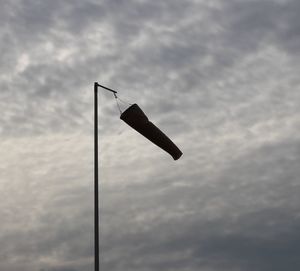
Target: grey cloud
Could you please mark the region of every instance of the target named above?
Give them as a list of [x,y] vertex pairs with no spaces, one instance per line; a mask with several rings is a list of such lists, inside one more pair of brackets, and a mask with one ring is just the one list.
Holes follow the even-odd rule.
[[[58,17],[56,21],[43,18],[44,22],[39,26],[43,29],[50,29],[64,31],[71,34],[70,38],[66,37],[62,38],[54,33],[44,36],[58,49],[76,48],[76,53],[73,57],[71,66],[55,61],[48,62],[57,53],[55,49],[52,56],[48,53],[39,61],[45,63],[36,65],[32,64],[17,78],[22,80],[15,85],[7,84],[3,88],[17,87],[19,89],[26,89],[26,97],[31,92],[31,98],[46,95],[43,100],[48,98],[51,94],[56,97],[56,101],[77,95],[82,96],[75,89],[86,88],[86,83],[91,78],[90,74],[97,70],[104,73],[114,70],[118,77],[111,79],[126,89],[133,89],[128,93],[131,97],[136,90],[147,98],[152,91],[162,92],[156,100],[160,100],[166,89],[179,90],[185,89],[192,92],[195,87],[205,88],[206,82],[221,76],[222,70],[233,65],[246,56],[246,52],[251,53],[257,46],[249,51],[243,44],[259,43],[267,33],[276,33],[276,23],[274,18],[281,12],[281,5],[270,2],[260,4],[251,2],[237,2],[211,9],[207,8],[200,12],[202,5],[189,2],[183,9],[178,1],[169,6],[162,3],[157,4],[151,3],[137,4],[133,1],[122,8],[114,2],[102,8],[100,4],[98,9],[103,10],[112,26],[108,30],[108,36],[113,37],[112,49],[118,57],[119,61],[110,63],[108,57],[100,53],[99,57],[84,58],[83,62],[77,59],[79,53],[91,50],[92,39],[88,44],[83,41],[78,40],[80,31],[68,31],[58,23],[65,18],[67,24],[72,25],[77,23],[68,20],[69,17],[85,25],[80,27],[88,32],[92,23],[101,25],[101,21],[88,20],[83,23],[90,13],[85,10],[97,10],[94,3],[83,5],[77,2],[71,6],[64,5],[62,9],[53,2],[38,3],[31,5],[37,10],[33,12],[28,8],[25,12],[25,21],[38,20],[43,10],[47,10],[48,17]],[[133,22],[134,28],[128,27],[133,41],[146,37],[145,44],[136,48],[133,42],[126,42],[126,37],[122,38],[122,34],[129,36],[127,32],[122,29],[127,22]],[[199,11],[201,16],[207,16],[212,20],[204,23],[192,13],[193,9]],[[214,26],[224,29],[218,34],[213,33]],[[66,12],[69,16],[55,16],[51,14]],[[53,124],[49,123],[48,127],[58,128],[55,119]],[[187,21],[195,16],[195,21],[193,25]],[[259,32],[259,37],[251,36],[252,32]],[[210,59],[207,67],[204,63],[206,58]],[[26,23],[22,23],[26,29],[31,29]],[[43,44],[48,41],[44,38],[39,44]],[[161,88],[161,80],[166,87]],[[107,16],[111,12],[115,17]],[[72,103],[78,103],[77,97]],[[79,67],[86,67],[83,72]],[[65,115],[57,117],[66,119]],[[172,17],[177,19],[172,23]],[[173,75],[178,79],[172,80]],[[123,81],[129,82],[124,85]],[[260,27],[255,26],[256,22]]]
[[[3,1],[1,8],[1,60],[0,93],[1,121],[0,190],[4,200],[1,205],[0,270],[90,270],[92,265],[92,108],[93,82],[98,80],[103,84],[118,90],[121,98],[138,103],[154,122],[174,140],[184,152],[183,158],[175,163],[166,155],[137,135],[118,119],[118,112],[111,95],[104,92],[100,92],[101,220],[101,269],[106,270],[227,270],[295,270],[299,264],[296,257],[299,221],[296,214],[299,208],[297,179],[299,155],[299,67],[297,63],[298,33],[298,1],[170,1]],[[17,204],[13,204],[12,194],[16,196]]]
[[[119,212],[108,212],[104,217],[104,228],[112,227],[110,235],[104,234],[103,238],[105,251],[110,254],[104,254],[104,269],[112,267],[116,270],[127,270],[134,269],[151,270],[159,267],[168,270],[195,270],[201,268],[212,268],[212,270],[254,270],[281,270],[285,265],[288,270],[298,267],[297,250],[299,220],[297,216],[297,210],[299,206],[297,184],[299,154],[298,149],[299,142],[283,143],[260,148],[249,154],[234,161],[230,167],[221,172],[212,181],[212,186],[208,183],[204,185],[200,180],[192,179],[192,187],[173,189],[169,182],[166,186],[166,190],[160,194],[154,193],[159,186],[150,186],[144,191],[139,191],[133,186],[123,191],[127,196],[126,217]],[[122,222],[122,231],[115,232],[112,224],[119,216]],[[145,222],[139,223],[138,217],[144,217]],[[131,211],[132,206],[139,206],[135,211]],[[289,171],[289,178],[282,174]],[[143,269],[144,263],[147,263],[147,268]],[[129,200],[134,197],[135,203]],[[149,185],[153,182],[149,179]],[[133,259],[130,255],[135,255]]]
[[[89,182],[92,177],[84,173],[87,156],[80,151],[81,147],[75,143],[79,135],[73,137],[69,136],[69,140],[64,136],[45,139],[41,137],[30,140],[20,139],[18,144],[9,144],[9,140],[1,144],[2,155],[5,149],[10,149],[10,155],[1,156],[1,165],[6,169],[1,171],[1,181],[5,188],[2,192],[3,206],[0,212],[2,219],[0,236],[3,247],[0,254],[1,260],[1,268],[5,269],[8,263],[16,270],[39,270],[37,267],[72,266],[76,269],[87,270],[90,265],[91,245],[92,237],[90,233],[92,229],[92,219]],[[78,155],[80,153],[84,156],[80,158],[76,157],[77,167],[70,158]],[[56,163],[50,163],[55,156]],[[18,263],[23,263],[20,268],[18,267]],[[12,164],[17,167],[8,166]],[[68,149],[67,153],[63,151]]]

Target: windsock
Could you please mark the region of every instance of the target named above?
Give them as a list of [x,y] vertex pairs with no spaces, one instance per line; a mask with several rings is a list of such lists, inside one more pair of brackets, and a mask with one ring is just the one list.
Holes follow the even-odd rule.
[[141,109],[137,104],[133,104],[128,108],[121,114],[120,119],[122,120],[142,135],[172,156],[174,160],[178,160],[182,155],[182,153],[176,145],[158,128],[152,123]]

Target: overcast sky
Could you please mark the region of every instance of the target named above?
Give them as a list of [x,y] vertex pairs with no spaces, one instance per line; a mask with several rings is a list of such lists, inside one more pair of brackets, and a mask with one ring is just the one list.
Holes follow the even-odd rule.
[[[91,271],[93,267],[93,83],[97,81],[118,91],[120,98],[131,103],[138,103],[151,120],[177,144],[184,154],[177,162],[170,156],[138,134],[119,119],[119,113],[112,94],[101,90],[99,97],[101,210],[100,215],[101,271],[300,271],[300,133],[300,0],[294,0],[85,0],[0,0],[0,63],[0,271]],[[123,111],[128,104],[121,103]]]

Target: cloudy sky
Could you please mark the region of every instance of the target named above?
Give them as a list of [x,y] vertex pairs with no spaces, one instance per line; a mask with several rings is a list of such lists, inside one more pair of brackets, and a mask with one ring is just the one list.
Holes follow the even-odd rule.
[[[131,103],[138,103],[152,121],[166,133],[180,148],[184,154],[176,163],[169,155],[147,141],[119,119],[119,113],[111,93],[100,90],[99,98],[101,210],[100,214],[101,271],[294,271],[300,269],[300,177],[300,31],[300,0],[83,0],[0,0],[0,48],[1,52],[0,95],[0,271],[92,271],[93,265],[93,83],[97,81],[118,91],[120,98]],[[121,103],[123,111],[128,104]]]

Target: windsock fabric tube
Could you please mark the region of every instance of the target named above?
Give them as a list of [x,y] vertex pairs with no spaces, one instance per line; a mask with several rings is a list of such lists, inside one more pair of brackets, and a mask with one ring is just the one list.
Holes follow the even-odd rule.
[[120,119],[122,120],[134,129],[159,147],[164,150],[172,156],[174,160],[178,160],[181,157],[182,153],[176,145],[158,128],[154,124],[148,120],[148,118],[145,114],[137,104],[133,104],[121,114]]

